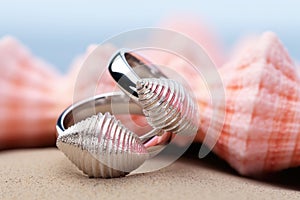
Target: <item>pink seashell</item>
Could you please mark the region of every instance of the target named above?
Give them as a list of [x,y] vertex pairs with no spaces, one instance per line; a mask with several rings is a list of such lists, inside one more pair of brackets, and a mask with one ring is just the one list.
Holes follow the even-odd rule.
[[61,76],[48,65],[39,59],[31,55],[29,51],[17,41],[13,38],[9,37],[4,37],[0,42],[0,96],[1,94],[0,103],[0,149],[22,146],[32,146],[55,145],[55,129],[54,125],[58,115],[61,110],[70,103],[69,98],[61,98],[64,93],[64,83]]
[[[268,32],[265,33],[253,43],[245,48],[243,52],[235,59],[228,63],[219,70],[223,81],[226,93],[226,119],[220,136],[213,150],[218,155],[225,160],[242,175],[256,175],[266,172],[271,172],[293,167],[300,166],[300,94],[299,87],[300,82],[296,72],[295,66],[283,46],[274,33]],[[199,98],[199,104],[202,108],[201,115],[201,130],[197,136],[196,141],[203,141],[204,136],[214,139],[216,132],[211,135],[204,135],[210,122],[210,118],[211,108],[205,99]]]
[[[86,71],[86,78],[78,82],[78,73],[85,58],[94,50],[95,46],[89,47],[86,54],[77,60],[68,74],[65,76],[60,75],[54,68],[31,54],[29,50],[12,37],[7,36],[0,40],[0,93],[1,97],[0,102],[0,149],[19,147],[36,146],[55,145],[56,135],[55,125],[58,115],[77,98],[77,100],[101,93],[109,91],[113,91],[114,84],[109,75],[103,76],[101,80],[96,80],[100,77],[92,71]],[[115,49],[109,46],[99,51],[94,51],[94,58],[100,59],[109,58]],[[80,89],[79,96],[72,97],[75,85]],[[93,90],[92,95],[89,90],[92,83],[97,85],[97,91]],[[95,62],[98,66],[100,62]]]

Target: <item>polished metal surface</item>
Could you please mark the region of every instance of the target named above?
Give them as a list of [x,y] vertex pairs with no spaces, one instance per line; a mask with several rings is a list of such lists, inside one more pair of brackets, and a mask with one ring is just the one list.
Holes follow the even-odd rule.
[[129,111],[132,114],[138,114],[142,115],[143,113],[141,107],[134,102],[128,99],[124,93],[120,92],[111,92],[113,93],[108,93],[95,96],[88,99],[83,100],[72,105],[65,110],[60,116],[57,121],[57,129],[58,135],[63,134],[66,129],[72,125],[74,125],[74,122],[79,122],[87,118],[100,112],[102,113],[114,111],[115,114],[128,114]]
[[108,69],[112,77],[125,94],[129,96],[134,101],[138,102],[138,96],[136,88],[137,81],[143,78],[167,78],[156,66],[152,64],[144,58],[140,56],[129,51],[123,50],[119,50],[113,57],[108,67]]

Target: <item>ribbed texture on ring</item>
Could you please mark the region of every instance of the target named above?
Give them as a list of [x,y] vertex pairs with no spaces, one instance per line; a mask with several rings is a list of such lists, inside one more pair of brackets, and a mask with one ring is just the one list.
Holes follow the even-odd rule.
[[198,108],[197,105],[193,99],[181,84],[173,80],[167,79],[162,79],[150,78],[148,79],[142,79],[138,81],[137,86],[137,91],[139,99],[140,104],[142,105],[143,111],[150,125],[156,128],[161,129],[175,133],[180,134],[190,135],[195,134],[198,128],[199,118]]
[[108,178],[124,176],[138,167],[148,158],[148,153],[144,146],[141,142],[137,135],[125,128],[114,116],[107,113],[103,114],[99,113],[76,124],[67,129],[57,140],[57,147],[66,154],[66,155],[76,166],[90,177],[97,177]]

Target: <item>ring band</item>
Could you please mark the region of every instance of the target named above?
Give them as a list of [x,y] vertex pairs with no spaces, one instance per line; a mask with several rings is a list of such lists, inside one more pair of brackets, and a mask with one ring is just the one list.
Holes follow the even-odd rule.
[[[65,130],[76,123],[85,119],[100,112],[103,113],[108,112],[112,113],[112,109],[118,114],[128,114],[128,107],[131,114],[138,114],[143,115],[141,108],[135,103],[129,100],[123,93],[119,92],[115,92],[113,93],[108,93],[95,96],[84,100],[74,104],[67,108],[60,116],[57,121],[57,125],[56,125],[58,136],[63,134]],[[114,108],[112,108],[112,103],[114,103]]]

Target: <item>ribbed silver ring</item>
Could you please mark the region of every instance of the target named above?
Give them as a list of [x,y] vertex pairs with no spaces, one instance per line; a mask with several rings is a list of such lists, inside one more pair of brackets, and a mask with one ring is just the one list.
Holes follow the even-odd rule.
[[139,55],[130,51],[124,50],[119,50],[112,59],[108,67],[110,74],[122,91],[141,106],[148,122],[154,129],[177,134],[182,134],[191,136],[195,135],[198,129],[200,118],[197,102],[186,88],[181,84],[174,80],[170,79],[159,70],[156,66],[146,59]]
[[161,151],[165,147],[162,145],[151,147],[146,149],[140,137],[133,132],[129,130],[117,120],[113,114],[134,114],[143,115],[141,108],[134,101],[128,101],[128,97],[124,94],[120,93],[109,93],[100,95],[84,100],[73,105],[66,109],[59,117],[56,127],[58,136],[57,141],[57,147],[81,170],[90,177],[112,178],[126,175],[143,164],[145,160]]

